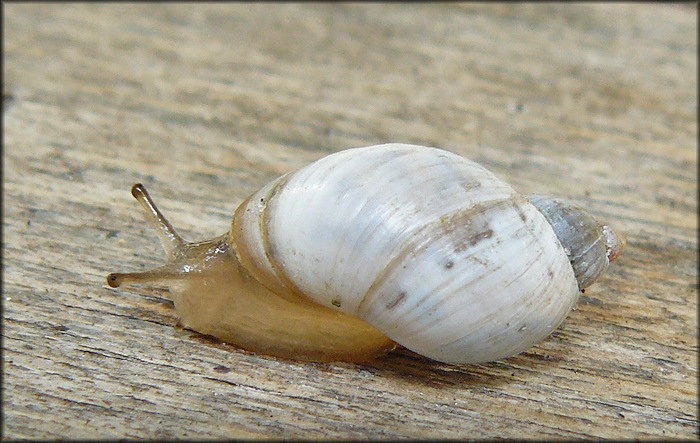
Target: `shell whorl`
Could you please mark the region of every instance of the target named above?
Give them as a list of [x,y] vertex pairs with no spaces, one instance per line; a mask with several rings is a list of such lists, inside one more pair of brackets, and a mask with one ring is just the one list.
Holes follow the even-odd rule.
[[563,199],[539,195],[529,195],[528,200],[539,209],[551,225],[565,251],[568,256],[580,289],[588,288],[607,268],[610,262],[619,256],[625,240],[608,227],[599,223],[581,207]]
[[554,331],[578,299],[578,285],[568,259],[546,217],[531,203],[483,167],[460,156],[439,149],[400,144],[389,144],[341,151],[276,179],[253,195],[238,208],[232,225],[230,242],[242,263],[257,280],[274,291],[277,287],[361,318],[403,346],[438,361],[463,363],[493,360],[520,352]]

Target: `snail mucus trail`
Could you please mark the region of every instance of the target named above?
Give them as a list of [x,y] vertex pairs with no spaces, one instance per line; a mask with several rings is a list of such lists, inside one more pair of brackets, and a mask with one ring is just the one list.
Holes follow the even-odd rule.
[[155,227],[168,258],[166,265],[144,272],[109,274],[107,283],[115,288],[127,283],[169,286],[182,325],[253,352],[298,360],[323,361],[365,361],[385,354],[399,344],[432,359],[448,363],[472,363],[499,359],[519,353],[546,337],[560,324],[577,301],[579,292],[593,283],[619,255],[626,241],[607,226],[599,223],[583,209],[564,200],[536,195],[523,197],[483,167],[460,156],[439,149],[400,144],[388,144],[340,151],[270,182],[238,206],[228,233],[203,242],[185,242],[159,210],[142,184],[133,185],[132,194],[146,210],[149,222]]

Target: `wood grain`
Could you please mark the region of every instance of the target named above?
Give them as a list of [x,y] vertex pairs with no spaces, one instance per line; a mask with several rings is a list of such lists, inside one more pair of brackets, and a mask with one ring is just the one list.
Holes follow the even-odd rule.
[[[697,438],[697,10],[695,5],[625,4],[401,4],[3,4],[3,439],[114,438],[690,438]],[[144,182],[175,226],[189,239],[205,239],[226,231],[238,202],[273,177],[340,149],[390,141],[439,146],[480,162],[522,191],[555,194],[579,202],[626,233],[629,247],[551,337],[521,355],[490,364],[453,366],[433,362],[402,349],[368,365],[299,363],[252,355],[174,327],[176,316],[163,290],[114,291],[104,284],[107,272],[145,269],[164,262],[158,243],[128,191],[133,183]]]

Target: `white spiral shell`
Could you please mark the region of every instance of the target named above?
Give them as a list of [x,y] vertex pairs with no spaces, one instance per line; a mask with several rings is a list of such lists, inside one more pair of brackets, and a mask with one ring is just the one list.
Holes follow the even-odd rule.
[[255,262],[248,271],[267,287],[282,286],[327,307],[361,318],[400,344],[429,358],[450,363],[478,362],[494,360],[521,352],[553,332],[578,300],[579,288],[568,258],[551,225],[534,205],[482,166],[444,150],[404,144],[387,144],[378,146],[344,150],[282,176],[260,189],[238,208],[232,225],[231,242],[242,264]]

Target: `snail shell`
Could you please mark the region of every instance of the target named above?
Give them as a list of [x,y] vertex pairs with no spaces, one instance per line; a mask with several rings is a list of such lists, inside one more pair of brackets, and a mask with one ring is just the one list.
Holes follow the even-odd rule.
[[324,361],[363,361],[390,351],[397,343],[431,359],[449,363],[470,363],[490,361],[517,354],[548,336],[574,307],[580,291],[594,282],[620,253],[625,241],[578,206],[543,196],[524,197],[479,164],[444,150],[404,144],[387,144],[340,151],[273,180],[245,200],[235,211],[230,233],[201,243],[186,243],[160,213],[143,186],[135,185],[132,192],[150,214],[170,259],[164,267],[141,273],[110,274],[107,282],[114,288],[125,282],[169,285],[182,325],[256,352],[297,359]]

